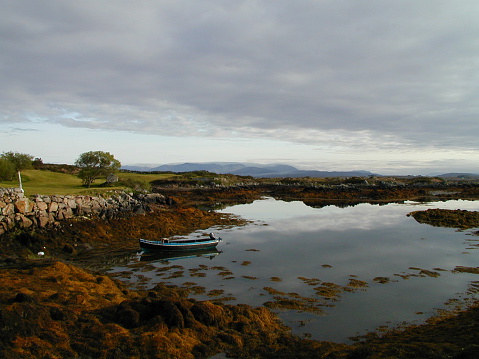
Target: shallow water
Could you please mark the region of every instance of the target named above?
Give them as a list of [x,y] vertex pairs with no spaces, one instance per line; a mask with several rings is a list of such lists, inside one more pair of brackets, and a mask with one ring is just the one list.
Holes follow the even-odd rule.
[[[158,281],[198,289],[190,296],[200,299],[223,299],[232,304],[241,303],[257,306],[276,299],[299,299],[303,303],[309,303],[314,312],[302,310],[278,310],[280,317],[292,328],[294,333],[320,340],[347,342],[349,337],[362,334],[382,326],[394,327],[404,321],[420,323],[435,313],[436,309],[449,308],[445,303],[454,298],[476,298],[476,291],[466,293],[470,284],[479,281],[479,274],[453,272],[456,266],[478,267],[477,237],[470,235],[471,231],[460,231],[420,224],[406,214],[412,211],[433,208],[479,210],[479,201],[457,201],[376,205],[364,204],[343,208],[332,206],[312,208],[301,202],[285,202],[268,198],[254,203],[229,207],[222,211],[232,213],[255,222],[242,228],[210,228],[223,238],[215,253],[193,253],[186,258],[152,259],[146,260],[139,255],[133,257],[127,266],[112,268],[111,273],[119,274],[134,287],[152,288]],[[337,296],[326,298],[317,291],[333,286]],[[188,237],[204,236],[209,231],[201,231]]]

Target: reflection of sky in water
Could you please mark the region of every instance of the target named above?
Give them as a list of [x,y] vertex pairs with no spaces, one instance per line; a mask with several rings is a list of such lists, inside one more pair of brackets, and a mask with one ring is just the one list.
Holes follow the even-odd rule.
[[[451,273],[456,266],[477,266],[476,249],[468,249],[470,240],[479,239],[449,228],[438,228],[418,223],[406,214],[412,211],[434,208],[479,210],[479,202],[461,201],[438,202],[429,204],[410,202],[403,204],[376,205],[362,204],[352,207],[340,208],[333,206],[312,209],[301,202],[286,202],[267,199],[244,205],[231,206],[223,211],[261,222],[244,227],[216,230],[225,240],[217,247],[222,253],[210,261],[204,258],[196,258],[165,262],[149,262],[157,268],[173,264],[183,266],[185,274],[182,278],[167,279],[172,283],[180,285],[187,281],[194,282],[208,290],[223,289],[226,295],[237,297],[236,301],[229,303],[245,303],[256,306],[272,299],[262,288],[270,287],[286,293],[296,292],[303,296],[315,297],[315,291],[297,277],[316,278],[346,286],[351,276],[368,283],[368,287],[353,293],[344,293],[333,308],[325,308],[326,316],[319,316],[291,311],[281,312],[281,316],[298,334],[311,333],[315,339],[338,341],[384,324],[406,321],[423,320],[433,314],[433,309],[443,307],[447,300],[466,290],[470,281],[479,279],[479,275]],[[233,272],[234,279],[225,279],[213,270],[204,271],[206,277],[189,277],[188,269],[200,266],[222,266]],[[429,270],[442,269],[439,277],[410,277],[404,280],[396,274],[416,274],[420,272],[410,267]],[[162,280],[155,271],[148,273],[141,270],[140,275],[151,277],[151,286]],[[392,281],[386,285],[373,282],[374,277],[388,277]],[[281,277],[281,282],[272,282],[270,277]],[[305,326],[298,327],[298,320],[304,320]],[[198,299],[212,299],[204,295],[198,295]]]

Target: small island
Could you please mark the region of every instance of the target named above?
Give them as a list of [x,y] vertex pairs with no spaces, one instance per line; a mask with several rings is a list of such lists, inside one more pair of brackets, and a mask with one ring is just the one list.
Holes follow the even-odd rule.
[[479,212],[477,211],[458,210],[440,209],[429,209],[424,211],[415,211],[408,214],[408,216],[412,216],[417,222],[427,224],[438,227],[445,227],[462,229],[479,228]]

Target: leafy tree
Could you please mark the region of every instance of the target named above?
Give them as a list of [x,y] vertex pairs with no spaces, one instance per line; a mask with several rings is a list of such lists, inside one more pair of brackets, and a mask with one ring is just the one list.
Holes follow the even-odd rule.
[[38,169],[40,169],[43,164],[43,160],[40,158],[35,158],[32,162],[33,168]]
[[84,185],[89,188],[94,181],[99,177],[106,176],[119,170],[121,163],[115,159],[113,155],[108,152],[98,151],[89,151],[81,154],[74,164],[80,168],[80,171],[78,175],[83,181]]
[[11,181],[13,178],[15,174],[15,170],[14,166],[11,162],[6,159],[2,157],[0,157],[0,180],[4,180]]
[[9,162],[13,165],[15,171],[17,171],[18,175],[20,189],[23,191],[21,176],[21,170],[33,168],[32,164],[33,156],[26,154],[15,152],[5,152],[0,157]]

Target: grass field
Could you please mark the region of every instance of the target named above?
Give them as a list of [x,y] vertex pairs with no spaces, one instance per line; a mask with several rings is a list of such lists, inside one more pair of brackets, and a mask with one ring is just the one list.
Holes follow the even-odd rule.
[[[95,181],[90,188],[82,187],[82,181],[78,177],[73,175],[48,171],[34,170],[26,170],[22,172],[22,180],[25,193],[28,196],[36,194],[51,195],[62,195],[93,194],[97,194],[117,189],[124,190],[126,186],[100,187],[105,182],[105,178],[100,178]],[[129,180],[139,182],[148,183],[154,180],[174,176],[173,174],[150,174],[128,173],[119,173],[118,175],[121,181]],[[14,181],[0,181],[0,188],[19,187],[18,180],[16,176]]]

